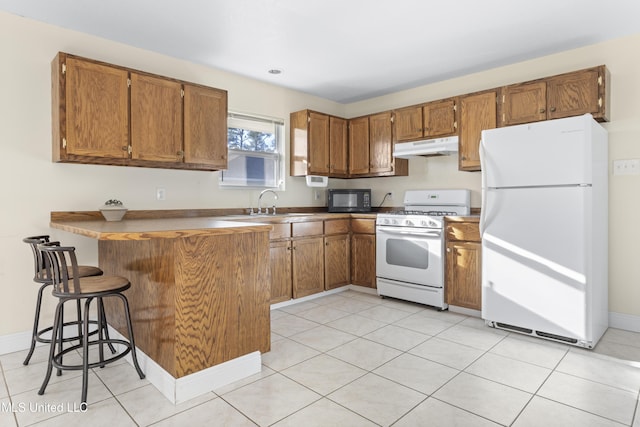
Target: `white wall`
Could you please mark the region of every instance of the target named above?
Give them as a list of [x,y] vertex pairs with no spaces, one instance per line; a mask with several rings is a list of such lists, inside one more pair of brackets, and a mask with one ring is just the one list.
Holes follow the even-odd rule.
[[[247,207],[256,201],[258,191],[219,190],[217,173],[106,166],[58,164],[51,162],[50,62],[59,50],[128,67],[229,90],[229,109],[284,118],[288,137],[289,112],[307,108],[346,117],[350,117],[564,72],[605,63],[612,71],[612,122],[606,125],[610,132],[610,158],[640,158],[640,59],[629,53],[637,52],[640,45],[639,35],[522,63],[349,105],[343,105],[165,56],[0,12],[0,52],[4,61],[0,71],[0,118],[0,145],[5,153],[0,159],[0,195],[2,199],[0,230],[0,279],[4,294],[0,301],[0,337],[28,330],[31,326],[36,287],[31,281],[32,261],[26,245],[20,241],[25,236],[43,233],[78,247],[81,262],[97,263],[97,245],[94,240],[51,229],[48,225],[50,211],[95,210],[108,198],[119,198],[131,209]],[[636,261],[640,236],[640,222],[633,220],[640,207],[640,177],[610,177],[610,311],[640,316],[640,263]],[[404,177],[331,181],[331,186],[372,187],[376,206],[388,190],[394,193],[394,201],[384,205],[400,205],[403,191],[410,188],[463,187],[472,189],[472,205],[479,208],[479,173],[458,172],[456,156],[410,160],[410,177]],[[306,187],[302,178],[287,178],[286,190],[278,200],[278,206],[311,206],[325,204],[313,200],[313,191]],[[158,185],[167,189],[167,201],[155,201],[155,189]],[[52,314],[50,304],[44,315]]]

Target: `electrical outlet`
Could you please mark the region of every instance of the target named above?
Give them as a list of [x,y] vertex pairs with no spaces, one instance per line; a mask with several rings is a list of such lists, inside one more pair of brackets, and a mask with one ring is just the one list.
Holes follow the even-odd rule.
[[315,189],[314,192],[314,200],[320,200],[321,198],[320,190]]
[[387,199],[389,200],[393,200],[393,192],[389,192],[387,193],[388,195]]
[[156,188],[156,200],[160,201],[164,201],[166,198],[166,192],[165,188]]
[[622,159],[620,160],[613,160],[613,175],[640,175],[640,159]]

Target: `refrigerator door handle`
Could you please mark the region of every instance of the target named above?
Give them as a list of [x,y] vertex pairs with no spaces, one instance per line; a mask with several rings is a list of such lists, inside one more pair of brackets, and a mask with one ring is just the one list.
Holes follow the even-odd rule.
[[485,156],[483,142],[481,138],[479,146],[479,155],[481,170],[481,209],[479,223],[479,231],[481,239],[484,232],[485,223],[486,219],[486,193],[485,160]]

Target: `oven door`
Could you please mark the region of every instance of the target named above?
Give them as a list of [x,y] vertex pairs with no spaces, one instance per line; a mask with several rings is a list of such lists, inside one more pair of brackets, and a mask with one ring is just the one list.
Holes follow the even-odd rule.
[[427,229],[407,227],[399,227],[377,226],[376,231],[376,276],[389,279],[426,286],[442,288],[444,279],[443,274],[443,246],[442,231],[438,229]]

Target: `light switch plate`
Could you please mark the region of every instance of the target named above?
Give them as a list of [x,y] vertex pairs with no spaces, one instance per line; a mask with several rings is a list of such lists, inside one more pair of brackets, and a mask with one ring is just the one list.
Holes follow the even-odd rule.
[[622,159],[618,160],[613,160],[613,175],[640,175],[640,159]]

